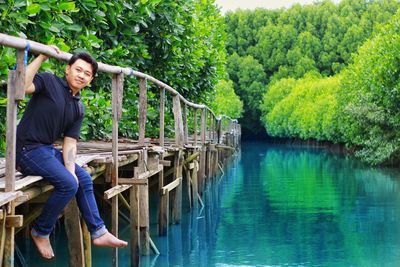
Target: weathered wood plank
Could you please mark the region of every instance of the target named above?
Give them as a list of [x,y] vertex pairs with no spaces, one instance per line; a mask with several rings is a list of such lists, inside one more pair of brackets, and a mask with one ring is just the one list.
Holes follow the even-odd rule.
[[12,192],[0,192],[0,207],[16,199],[21,196],[22,196],[23,193],[19,191],[16,191]]
[[66,233],[68,240],[69,262],[69,266],[75,266],[79,267],[80,266],[84,267],[85,265],[84,257],[83,236],[81,228],[80,220],[79,211],[76,200],[74,197],[64,210],[64,221]]
[[142,78],[141,80],[140,78],[139,89],[139,145],[144,145],[145,135],[145,128],[147,116],[147,80]]
[[159,129],[160,133],[159,134],[159,138],[160,146],[163,147],[164,147],[164,131],[165,123],[164,119],[165,115],[165,90],[166,89],[162,88],[160,90],[160,118]]
[[180,185],[181,183],[182,177],[178,177],[178,178],[167,185],[163,186],[161,192],[164,195],[168,192],[172,191],[174,189]]
[[183,124],[182,115],[181,105],[180,101],[179,96],[174,96],[173,99],[173,112],[174,116],[175,132],[175,143],[177,146],[181,147],[183,146],[184,138]]

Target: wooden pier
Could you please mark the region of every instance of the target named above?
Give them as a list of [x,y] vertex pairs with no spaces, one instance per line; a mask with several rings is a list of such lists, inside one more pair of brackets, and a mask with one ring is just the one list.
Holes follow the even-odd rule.
[[[99,71],[112,74],[112,113],[113,117],[112,142],[79,142],[77,163],[85,168],[91,175],[95,185],[96,193],[111,205],[111,226],[107,227],[118,237],[118,222],[121,216],[120,208],[129,209],[130,215],[128,219],[131,231],[131,266],[139,266],[140,256],[159,252],[150,235],[149,194],[150,187],[156,188],[159,193],[158,210],[158,235],[167,235],[169,225],[179,223],[181,219],[182,203],[194,210],[203,205],[202,194],[206,183],[218,175],[240,146],[241,129],[237,121],[226,117],[218,117],[206,106],[193,103],[185,99],[174,89],[149,75],[127,68],[99,63]],[[57,54],[46,45],[0,33],[0,45],[17,49],[18,53],[16,70],[10,70],[7,86],[7,140],[6,158],[0,160],[0,266],[14,266],[15,258],[15,234],[28,227],[40,213],[42,207],[53,187],[39,176],[23,176],[15,170],[15,143],[17,103],[24,99],[23,85],[25,73],[24,52],[29,41],[30,51],[34,53],[42,53],[57,59],[67,61],[72,55],[64,52]],[[68,238],[69,266],[92,266],[90,234],[80,216],[76,202],[72,201],[64,211],[64,223]],[[139,110],[138,123],[139,127],[138,140],[119,139],[118,128],[122,113],[122,103],[124,80],[129,77],[139,79]],[[160,119],[158,136],[146,136],[147,102],[147,83],[151,83],[159,88],[160,92]],[[174,125],[174,137],[166,138],[164,133],[165,121],[165,102],[166,98],[172,98]],[[114,248],[109,266],[118,266],[118,249]],[[193,123],[189,125],[189,116]]]

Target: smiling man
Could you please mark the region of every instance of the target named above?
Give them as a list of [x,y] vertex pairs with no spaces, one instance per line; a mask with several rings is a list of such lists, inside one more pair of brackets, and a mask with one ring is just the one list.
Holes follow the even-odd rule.
[[[93,244],[98,246],[121,247],[127,246],[127,242],[119,239],[107,231],[104,223],[99,214],[93,191],[92,179],[88,173],[75,163],[77,148],[76,144],[79,138],[81,125],[84,117],[84,109],[80,99],[80,91],[92,81],[98,69],[98,63],[89,53],[82,52],[72,55],[65,70],[65,78],[60,78],[50,73],[37,73],[41,65],[48,57],[44,55],[40,55],[28,65],[26,72],[25,92],[32,95],[17,130],[17,155],[16,160],[18,169],[25,175],[40,175],[54,186],[54,190],[45,205],[41,214],[37,219],[31,231],[32,238],[42,257],[49,259],[55,257],[50,243],[49,236],[53,230],[58,217],[69,202],[75,196],[80,210],[91,234]],[[53,145],[58,138],[63,138],[62,151],[55,149]],[[58,54],[59,48],[52,46]]]

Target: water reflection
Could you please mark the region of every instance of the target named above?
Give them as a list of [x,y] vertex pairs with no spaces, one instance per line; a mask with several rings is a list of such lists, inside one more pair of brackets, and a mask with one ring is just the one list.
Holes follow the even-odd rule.
[[181,249],[169,247],[168,261],[158,261],[154,266],[320,266],[397,266],[400,261],[400,227],[399,174],[396,170],[373,168],[368,167],[349,157],[331,154],[319,149],[264,145],[259,143],[244,144],[241,159],[226,174],[219,186],[208,190],[207,199],[208,204],[201,218],[188,217],[188,221],[175,228],[183,231],[179,234],[171,233],[168,241],[170,245],[181,241]]

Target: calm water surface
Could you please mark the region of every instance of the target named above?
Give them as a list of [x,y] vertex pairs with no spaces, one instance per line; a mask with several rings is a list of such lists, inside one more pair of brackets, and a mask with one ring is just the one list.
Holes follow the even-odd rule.
[[[222,179],[217,179],[212,186],[208,187],[203,197],[206,204],[205,208],[193,213],[185,213],[181,224],[170,227],[169,237],[157,237],[155,211],[152,209],[152,237],[161,253],[159,256],[142,257],[141,266],[158,266],[162,267],[183,266],[216,266],[220,267],[235,266],[351,266],[364,267],[381,266],[396,267],[400,266],[400,172],[392,169],[373,168],[363,165],[351,158],[342,155],[332,154],[320,149],[258,143],[244,143],[241,154],[225,173]],[[110,266],[111,250],[94,248],[94,266]],[[57,260],[51,263],[40,262],[40,266],[67,266],[66,260],[67,256],[61,254],[65,246],[65,240],[61,240],[57,246]],[[120,266],[129,266],[128,250],[122,250],[120,254]],[[123,238],[129,239],[129,228],[121,225]],[[36,263],[31,257],[30,263],[33,267]]]

